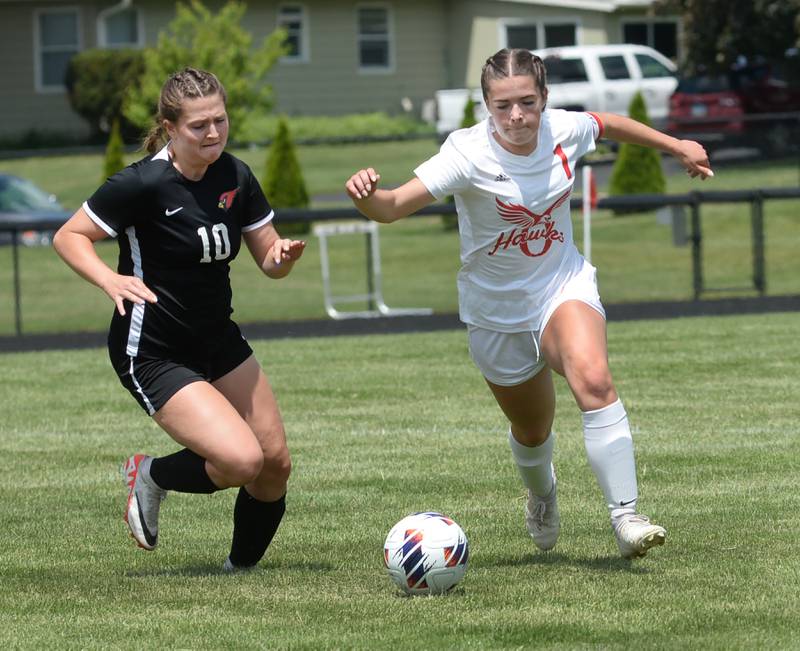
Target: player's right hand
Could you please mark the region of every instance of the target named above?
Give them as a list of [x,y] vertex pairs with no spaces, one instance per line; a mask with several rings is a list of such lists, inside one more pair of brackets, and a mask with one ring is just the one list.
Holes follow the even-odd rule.
[[112,300],[115,304],[120,315],[124,316],[126,313],[124,306],[124,299],[136,304],[141,305],[146,302],[157,303],[157,297],[143,282],[140,278],[132,276],[126,276],[114,273],[103,285],[102,288]]
[[358,201],[369,198],[376,191],[380,176],[372,167],[358,171],[347,180],[345,186],[348,196],[354,201]]

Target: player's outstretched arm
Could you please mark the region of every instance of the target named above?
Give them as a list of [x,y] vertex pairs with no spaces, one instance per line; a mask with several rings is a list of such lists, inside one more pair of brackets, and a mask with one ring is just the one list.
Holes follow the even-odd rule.
[[605,136],[615,141],[641,145],[658,149],[674,156],[681,164],[692,178],[699,176],[703,180],[714,176],[706,151],[699,143],[689,140],[680,140],[661,132],[630,118],[610,113],[600,113],[599,116],[603,123]]
[[273,225],[269,223],[254,231],[246,232],[243,236],[252,256],[263,272],[269,277],[275,279],[285,277],[291,270],[295,262],[301,257],[306,245],[306,241],[281,238]]
[[108,237],[107,233],[93,222],[83,208],[79,208],[77,212],[58,230],[53,239],[53,245],[57,253],[78,274],[104,291],[115,304],[119,313],[125,316],[124,299],[136,304],[158,301],[156,296],[139,277],[119,275],[104,263],[94,249],[94,242]]
[[408,216],[421,208],[434,202],[436,200],[418,178],[414,178],[398,188],[391,190],[385,190],[377,188],[381,177],[373,168],[366,168],[358,171],[349,178],[345,184],[346,191],[356,207],[363,215],[374,221],[382,223],[390,223]]

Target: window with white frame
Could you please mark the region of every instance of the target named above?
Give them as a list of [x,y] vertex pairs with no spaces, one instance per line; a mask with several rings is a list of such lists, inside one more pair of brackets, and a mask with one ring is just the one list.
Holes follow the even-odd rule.
[[649,46],[672,59],[676,59],[678,54],[678,24],[676,20],[643,20],[639,21],[629,21],[622,24],[623,42]]
[[362,71],[385,71],[392,69],[392,31],[390,10],[387,6],[375,5],[364,5],[357,8],[358,48],[359,66]]
[[99,17],[99,42],[102,47],[111,48],[123,48],[140,47],[143,43],[139,12],[137,8],[132,7],[121,11],[115,11]]
[[287,35],[285,43],[288,49],[287,54],[281,59],[285,62],[309,61],[308,32],[308,22],[305,7],[300,4],[284,4],[279,7],[277,24],[285,30]]
[[503,27],[506,47],[511,48],[535,49],[547,47],[563,47],[577,44],[577,24],[566,21],[564,22],[535,22],[531,23],[517,22],[506,22]]
[[34,16],[35,23],[36,71],[36,89],[42,91],[63,90],[67,68],[71,58],[80,51],[79,13],[77,9],[54,9],[37,11]]

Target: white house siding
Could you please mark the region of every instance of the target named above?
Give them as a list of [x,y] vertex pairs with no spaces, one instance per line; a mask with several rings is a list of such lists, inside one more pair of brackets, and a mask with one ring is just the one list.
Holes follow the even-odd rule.
[[[401,0],[379,3],[333,2],[322,0],[304,1],[310,32],[308,62],[279,62],[270,72],[270,81],[275,91],[276,109],[294,115],[331,115],[377,111],[401,112],[401,99],[408,96],[416,109],[438,89],[445,85],[445,53],[447,33],[443,3],[429,0]],[[392,47],[393,63],[390,71],[359,72],[357,33],[357,8],[361,3],[389,7],[393,29]],[[275,28],[278,2],[263,2],[250,4],[253,31],[261,38]]]
[[[89,133],[84,121],[71,111],[65,92],[38,92],[35,87],[35,63],[37,54],[34,43],[34,17],[40,8],[79,7],[80,3],[51,2],[47,3],[21,2],[0,2],[0,69],[4,80],[0,90],[0,139],[18,138],[30,130],[72,133],[80,137]],[[87,19],[95,14],[92,7],[82,6],[80,10],[82,38],[84,47],[94,43],[94,29],[88,29]]]
[[480,83],[480,71],[487,58],[506,45],[503,26],[506,21],[522,20],[526,22],[573,22],[577,24],[576,36],[578,44],[601,44],[615,41],[613,36],[609,37],[610,26],[615,36],[619,32],[618,19],[609,13],[572,8],[515,2],[486,2],[482,0],[450,0],[448,4],[449,46],[450,73],[448,81],[449,87],[477,87]]

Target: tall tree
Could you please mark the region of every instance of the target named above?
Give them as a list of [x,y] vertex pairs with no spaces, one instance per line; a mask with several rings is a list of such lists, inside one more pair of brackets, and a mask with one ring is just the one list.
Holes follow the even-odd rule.
[[285,53],[285,29],[276,30],[266,37],[257,49],[252,48],[252,35],[240,25],[246,9],[245,3],[231,0],[218,11],[212,12],[198,0],[191,0],[190,4],[177,3],[175,19],[159,35],[156,47],[145,49],[145,69],[139,86],[130,88],[124,104],[124,115],[132,122],[144,128],[149,127],[156,110],[161,87],[171,74],[187,66],[213,71],[224,85],[228,96],[228,109],[231,125],[231,136],[234,140],[240,137],[244,114],[249,111],[267,111],[271,106],[271,88],[266,82],[266,75],[277,59]]
[[800,0],[660,0],[657,4],[657,9],[680,13],[682,17],[687,71],[692,72],[702,67],[712,70],[726,70],[741,56],[752,58],[760,56],[770,59],[782,59],[787,49],[797,46],[800,32]]

